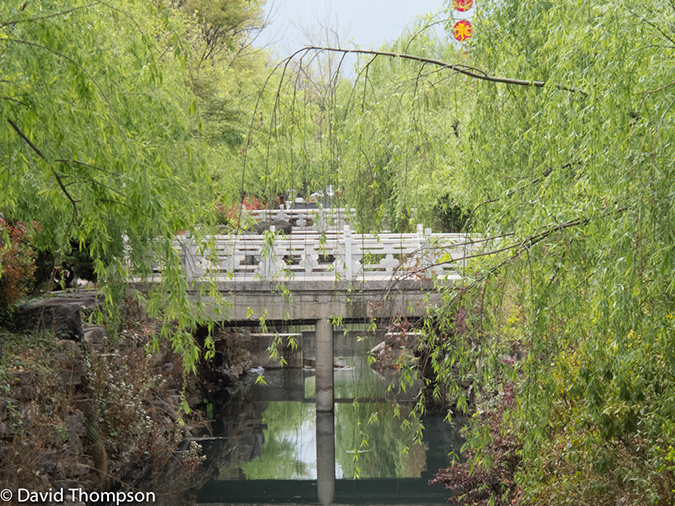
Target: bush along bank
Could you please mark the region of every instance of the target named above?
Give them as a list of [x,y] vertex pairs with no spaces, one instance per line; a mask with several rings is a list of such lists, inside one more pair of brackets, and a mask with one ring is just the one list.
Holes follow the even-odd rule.
[[115,339],[108,338],[104,327],[80,325],[83,333],[59,330],[55,324],[52,332],[38,326],[29,331],[10,331],[0,326],[0,341],[4,344],[0,366],[0,489],[40,491],[78,489],[86,492],[160,490],[166,495],[189,486],[191,477],[202,461],[201,448],[191,435],[204,427],[204,422],[198,410],[187,416],[180,408],[183,398],[196,408],[202,397],[198,376],[184,376],[181,358],[172,352],[168,343],[160,343],[158,348],[152,346],[155,324],[144,317],[142,311],[131,302],[124,310],[126,324]]

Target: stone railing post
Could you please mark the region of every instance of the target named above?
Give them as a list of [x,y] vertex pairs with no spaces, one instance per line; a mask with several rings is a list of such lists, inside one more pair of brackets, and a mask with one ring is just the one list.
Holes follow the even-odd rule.
[[421,268],[425,267],[425,258],[426,254],[424,250],[425,242],[424,229],[424,225],[420,223],[421,224],[417,224],[415,241],[416,243],[416,251],[414,259],[415,268],[419,270]]
[[199,268],[197,261],[197,251],[196,245],[189,231],[185,231],[186,242],[183,247],[184,254],[183,267],[186,279],[190,282],[200,277],[204,274],[203,270]]
[[262,279],[269,280],[275,279],[284,269],[283,263],[278,252],[276,240],[277,239],[275,226],[270,226],[270,230],[263,234],[264,238],[260,253],[260,260],[256,274],[262,277]]
[[274,264],[276,259],[276,227],[272,224],[269,229],[269,234],[272,236],[271,251],[268,252],[268,256],[263,260],[266,264],[265,269],[265,279],[270,280],[275,276],[274,268]]
[[417,224],[417,231],[416,236],[417,244],[417,248],[421,250],[421,249],[424,245],[424,239],[425,241],[424,232],[424,225],[422,224]]
[[353,279],[354,275],[353,269],[354,265],[353,258],[352,239],[350,227],[348,225],[344,225],[343,231],[344,235],[344,248],[345,270],[345,280],[350,281]]

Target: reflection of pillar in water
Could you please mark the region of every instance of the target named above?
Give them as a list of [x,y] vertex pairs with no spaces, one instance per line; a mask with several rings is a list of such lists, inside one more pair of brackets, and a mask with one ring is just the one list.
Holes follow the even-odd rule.
[[333,411],[334,395],[333,365],[334,361],[333,344],[333,331],[331,321],[324,319],[322,320],[317,320],[315,325],[316,335],[316,408],[317,412]]
[[334,428],[334,415],[332,411],[322,412],[317,411],[316,416],[316,430],[317,436],[316,440],[317,462],[317,487],[318,499],[320,504],[333,504],[335,489],[335,451]]

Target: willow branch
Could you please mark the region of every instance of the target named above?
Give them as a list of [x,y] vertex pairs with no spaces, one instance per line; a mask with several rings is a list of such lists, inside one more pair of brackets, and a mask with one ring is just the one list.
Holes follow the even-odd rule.
[[[440,60],[402,53],[398,53],[374,50],[335,48],[316,46],[307,46],[299,50],[289,57],[291,59],[300,52],[312,50],[358,54],[366,54],[378,56],[385,56],[404,59],[426,63],[442,67],[475,79],[499,83],[530,87],[544,87],[548,83],[545,81],[525,80],[495,76],[491,76],[483,71],[477,69],[473,69],[460,64],[455,64],[444,62]],[[555,84],[555,87],[562,90],[581,94],[587,97],[588,93],[583,90]]]
[[[458,289],[457,292],[450,301],[441,308],[442,314],[446,314],[453,305],[466,293],[483,282],[498,271],[503,267],[519,258],[522,253],[557,231],[575,226],[583,226],[590,222],[590,218],[579,218],[550,228],[537,235],[527,238],[520,242],[503,249],[486,253],[487,254],[493,254],[518,247],[518,249],[510,256],[492,267],[487,271],[467,285]],[[623,208],[618,211],[624,211],[627,208]]]
[[50,18],[68,14],[78,10],[86,9],[97,5],[102,2],[95,2],[89,4],[73,8],[68,10],[45,15],[32,18],[28,18],[8,21],[0,25],[0,28],[21,23],[28,22],[32,22]]
[[[481,207],[487,204],[493,203],[498,201],[505,197],[508,197],[514,194],[519,190],[524,188],[524,185],[519,188],[512,188],[507,191],[502,197],[498,197],[490,199],[479,204],[471,211],[471,216]],[[541,176],[538,177],[527,182],[529,186],[536,184],[540,182],[546,178],[552,173],[554,169],[550,167],[544,171]],[[581,164],[583,162],[578,161],[576,162],[570,162],[560,166],[560,169],[567,169],[571,168],[575,165]]]
[[[585,225],[591,220],[588,218],[580,218],[560,224],[557,224],[544,230],[540,233],[499,249],[468,255],[462,257],[430,264],[425,266],[421,269],[415,269],[396,281],[400,281],[409,277],[419,275],[420,271],[424,272],[434,267],[456,263],[464,260],[468,260],[491,255],[494,255],[517,249],[512,259],[518,257],[524,250],[528,249],[558,231],[572,227]],[[501,236],[483,239],[484,241],[496,238]],[[507,236],[513,234],[504,234],[503,236]],[[503,266],[503,263],[498,266]]]
[[[50,164],[50,169],[63,193],[70,201],[73,207],[73,214],[68,230],[76,220],[78,216],[78,212],[77,203],[67,189],[63,182],[62,178]],[[8,119],[9,123],[16,132],[29,146],[37,155],[48,163],[49,163],[45,156],[20,129],[13,121]]]

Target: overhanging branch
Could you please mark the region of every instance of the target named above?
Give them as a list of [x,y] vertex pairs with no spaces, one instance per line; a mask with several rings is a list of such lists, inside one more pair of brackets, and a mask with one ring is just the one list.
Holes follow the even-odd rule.
[[[345,54],[364,54],[378,56],[385,56],[395,58],[405,59],[434,65],[451,70],[475,79],[499,83],[530,87],[543,87],[548,84],[546,81],[526,80],[494,76],[488,74],[481,70],[470,67],[460,64],[455,64],[444,62],[440,60],[402,53],[373,50],[336,48],[317,46],[307,46],[299,50],[289,57],[290,60],[299,53],[313,50],[317,51],[338,52]],[[555,84],[554,86],[561,90],[577,93],[587,96],[587,92],[581,89]]]
[[[76,201],[68,191],[62,180],[61,176],[56,171],[50,164],[50,169],[63,193],[70,201],[73,207],[73,214],[68,230],[76,220],[78,216],[78,209]],[[16,132],[29,146],[37,155],[49,164],[49,162],[44,155],[35,145],[19,128],[13,121],[8,119],[9,123]]]

